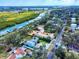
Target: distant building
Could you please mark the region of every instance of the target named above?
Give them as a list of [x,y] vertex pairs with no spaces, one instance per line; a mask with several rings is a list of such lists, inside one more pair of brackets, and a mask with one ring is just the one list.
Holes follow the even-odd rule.
[[71,30],[74,31],[75,31],[75,30],[77,26],[77,24],[71,24]]
[[71,18],[71,22],[74,23],[76,22],[76,18]]
[[24,8],[21,10],[27,10],[28,12],[28,8]]
[[34,10],[32,11],[43,10],[48,10],[48,8],[28,8],[28,10]]

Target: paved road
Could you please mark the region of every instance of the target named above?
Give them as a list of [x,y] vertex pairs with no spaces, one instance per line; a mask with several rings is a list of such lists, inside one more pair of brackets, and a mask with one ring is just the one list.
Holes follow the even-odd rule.
[[48,53],[47,58],[48,59],[53,59],[54,54],[55,56],[55,51],[57,48],[57,46],[61,45],[62,34],[63,34],[67,21],[66,20],[61,31],[59,32],[57,37],[56,38],[55,42],[53,44],[54,48],[52,48],[52,50]]
[[14,26],[5,28],[6,29],[0,30],[0,36],[3,35],[7,34],[9,32],[13,32],[15,28],[16,30],[17,28],[17,30],[31,23],[41,19],[43,17],[44,17],[46,12],[42,13],[37,17],[36,18],[29,21],[24,22],[20,24],[18,24]]

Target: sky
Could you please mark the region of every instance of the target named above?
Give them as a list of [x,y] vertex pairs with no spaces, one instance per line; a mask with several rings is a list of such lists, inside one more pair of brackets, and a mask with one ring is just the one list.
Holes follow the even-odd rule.
[[64,6],[68,6],[75,5],[79,5],[79,0],[0,0],[0,6],[58,6],[56,5],[61,6],[61,5]]

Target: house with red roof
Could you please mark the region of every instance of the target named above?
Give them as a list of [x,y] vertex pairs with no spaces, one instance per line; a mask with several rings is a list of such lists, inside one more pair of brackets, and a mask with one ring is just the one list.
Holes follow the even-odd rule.
[[26,48],[18,48],[6,59],[20,59],[21,58],[26,54],[25,49]]

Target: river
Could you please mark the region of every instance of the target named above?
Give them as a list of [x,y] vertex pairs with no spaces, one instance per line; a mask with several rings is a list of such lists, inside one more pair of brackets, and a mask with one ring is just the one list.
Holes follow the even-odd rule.
[[17,30],[31,23],[41,19],[43,17],[44,17],[46,12],[41,13],[38,17],[37,17],[34,19],[27,21],[24,22],[11,27],[8,27],[4,29],[0,30],[0,36],[4,35],[10,32],[13,32],[15,28]]

